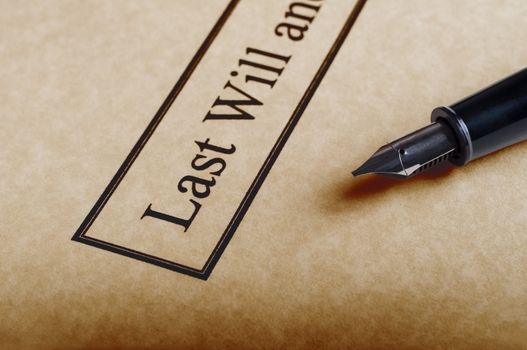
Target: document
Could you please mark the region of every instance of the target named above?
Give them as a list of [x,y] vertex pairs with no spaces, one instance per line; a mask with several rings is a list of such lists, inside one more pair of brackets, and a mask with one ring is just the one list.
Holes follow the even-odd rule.
[[450,104],[526,66],[527,4],[519,0],[454,1],[380,0],[248,0],[68,2],[0,2],[2,141],[0,156],[2,166],[1,227],[0,342],[1,348],[335,348],[519,348],[527,346],[527,216],[526,144],[521,143],[459,168],[445,166],[404,182],[374,177],[353,178],[350,172],[372,153],[371,144],[382,144],[430,123],[431,109]]

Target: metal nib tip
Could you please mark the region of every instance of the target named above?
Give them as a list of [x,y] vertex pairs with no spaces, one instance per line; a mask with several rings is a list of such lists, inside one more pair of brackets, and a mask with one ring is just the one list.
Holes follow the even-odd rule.
[[398,178],[407,178],[436,165],[452,157],[456,151],[457,143],[455,135],[449,126],[441,122],[435,122],[429,125],[390,143],[380,148],[363,164],[351,173],[355,176],[372,173]]
[[362,175],[375,172],[375,168],[372,165],[370,161],[370,159],[367,160],[367,161],[358,168],[356,170],[352,171],[352,175],[356,177]]
[[382,174],[385,175],[399,178],[403,178],[407,176],[398,151],[387,145],[382,147],[377,151],[363,164],[358,168],[352,172],[353,176],[358,176],[370,173]]

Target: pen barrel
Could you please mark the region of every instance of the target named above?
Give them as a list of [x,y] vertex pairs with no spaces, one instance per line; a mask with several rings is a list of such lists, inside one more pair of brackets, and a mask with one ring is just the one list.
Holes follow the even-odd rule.
[[439,117],[445,119],[455,131],[459,142],[459,151],[456,158],[451,161],[459,165],[465,164],[472,160],[486,155],[490,153],[527,139],[527,69],[524,69],[448,107],[438,107],[432,113],[432,120],[436,121]]

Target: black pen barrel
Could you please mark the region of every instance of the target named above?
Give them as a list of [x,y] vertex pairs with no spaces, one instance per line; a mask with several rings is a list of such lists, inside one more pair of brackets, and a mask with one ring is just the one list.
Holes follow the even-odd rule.
[[527,139],[527,68],[526,68],[448,107],[438,107],[432,113],[432,121],[439,119],[445,119],[453,129],[458,139],[458,151],[456,155],[451,161],[456,164],[463,165],[474,159],[484,156],[490,153]]

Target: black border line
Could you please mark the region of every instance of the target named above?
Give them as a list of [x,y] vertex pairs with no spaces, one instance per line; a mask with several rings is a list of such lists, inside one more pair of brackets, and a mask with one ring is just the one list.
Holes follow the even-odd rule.
[[239,2],[239,0],[232,0],[222,14],[161,106],[113,178],[73,236],[72,240],[113,252],[178,272],[204,280],[207,280],[231,239],[284,146],[308,105],[359,15],[367,0],[358,0],[336,39],[282,132],[244,197],[222,236],[201,270],[180,264],[124,247],[87,236],[86,233],[124,177],[131,166],[183,88],[193,72]]

